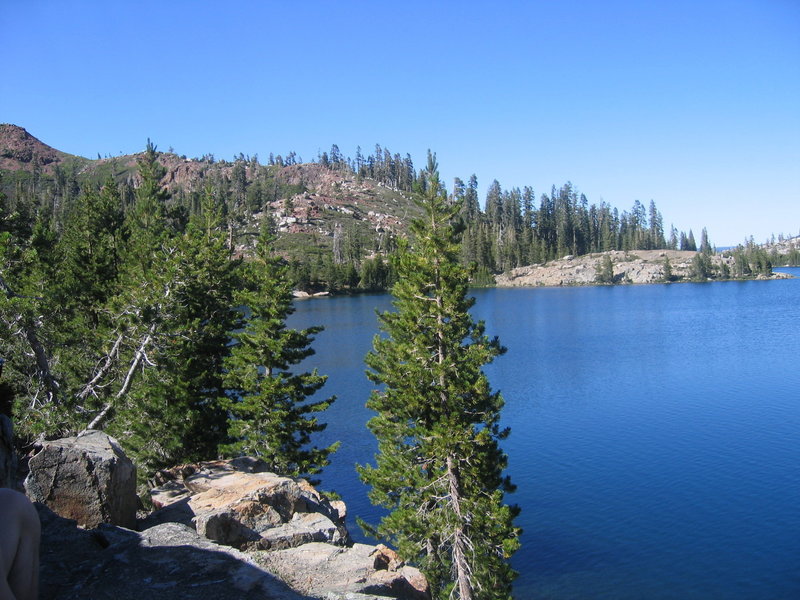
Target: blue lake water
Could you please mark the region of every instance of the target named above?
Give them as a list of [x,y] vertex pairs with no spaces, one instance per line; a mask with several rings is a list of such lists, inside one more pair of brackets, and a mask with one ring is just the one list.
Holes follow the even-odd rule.
[[[497,335],[509,351],[486,369],[494,386],[505,396],[504,423],[513,430],[502,446],[509,456],[509,471],[519,490],[507,498],[521,507],[522,547],[512,562],[521,575],[514,585],[516,599],[680,599],[771,600],[800,598],[800,279],[787,280],[606,287],[475,290],[475,316],[486,321],[488,335]],[[376,523],[381,513],[371,505],[352,465],[371,461],[376,445],[365,425],[371,414],[363,407],[372,387],[364,375],[363,359],[378,328],[374,311],[391,309],[389,295],[299,301],[290,326],[324,325],[315,342],[316,355],[303,364],[330,376],[324,392],[339,399],[324,416],[330,425],[320,441],[341,440],[344,444],[323,476],[322,488],[336,490],[348,504],[350,529],[362,541],[354,516]]]

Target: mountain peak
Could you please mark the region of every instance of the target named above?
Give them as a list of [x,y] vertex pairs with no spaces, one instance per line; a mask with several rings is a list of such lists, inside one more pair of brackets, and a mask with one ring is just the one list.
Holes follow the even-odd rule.
[[41,167],[62,162],[68,155],[55,149],[40,141],[23,128],[17,125],[4,123],[0,125],[0,169],[32,171],[37,164]]

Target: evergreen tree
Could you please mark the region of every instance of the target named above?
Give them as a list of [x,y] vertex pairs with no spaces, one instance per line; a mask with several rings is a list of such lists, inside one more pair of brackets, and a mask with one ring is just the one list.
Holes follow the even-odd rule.
[[705,281],[712,275],[712,268],[710,259],[706,254],[699,252],[693,257],[690,270],[691,279],[695,281]]
[[509,434],[498,425],[503,401],[499,393],[492,392],[482,367],[504,351],[497,340],[486,337],[483,324],[474,322],[468,312],[475,300],[467,297],[468,276],[458,262],[457,234],[453,224],[461,207],[449,203],[440,185],[434,158],[425,174],[427,194],[418,203],[425,216],[412,222],[413,246],[405,241],[395,261],[398,280],[392,289],[396,311],[379,315],[384,336],[375,336],[373,351],[367,355],[368,377],[383,388],[371,395],[367,406],[378,413],[368,424],[380,444],[375,466],[358,467],[362,480],[371,486],[370,500],[390,510],[375,532],[395,542],[402,557],[419,565],[428,578],[435,598],[484,599],[509,598],[514,574],[506,560],[519,546],[517,529],[511,524],[517,509],[503,504],[503,495],[514,488],[502,473],[508,460],[497,444]]
[[701,233],[701,241],[699,251],[708,256],[713,255],[713,249],[709,241],[708,236],[707,230],[704,226]]
[[686,239],[686,247],[681,249],[692,251],[697,251],[697,247],[695,239],[692,231],[690,228],[688,235]]
[[[235,309],[234,291],[240,286],[240,261],[231,258],[227,244],[227,234],[221,210],[210,189],[206,189],[200,211],[192,217],[185,233],[176,240],[169,306],[159,332],[161,341],[158,368],[166,395],[160,406],[170,406],[169,417],[148,420],[144,427],[135,421],[127,429],[139,433],[140,445],[147,444],[155,437],[161,440],[161,456],[158,461],[175,462],[206,460],[217,456],[217,446],[226,438],[225,413],[218,401],[225,391],[222,382],[223,362],[230,352],[230,332],[242,326],[240,316]],[[164,428],[161,435],[153,436],[154,429]]]
[[668,256],[665,256],[663,268],[663,275],[662,277],[664,282],[672,282],[674,279],[674,277],[671,263]]
[[597,273],[595,278],[597,283],[610,284],[614,282],[613,261],[609,254],[605,254],[603,258],[599,263],[596,269]]
[[281,258],[272,255],[270,233],[263,227],[255,252],[254,260],[246,265],[245,286],[238,295],[237,304],[248,308],[246,327],[233,335],[236,342],[225,364],[224,382],[229,393],[222,401],[229,413],[228,433],[232,441],[222,446],[221,451],[228,455],[252,455],[264,460],[275,472],[285,475],[297,476],[319,473],[328,463],[328,456],[338,448],[338,442],[325,448],[307,447],[313,434],[327,427],[312,415],[328,408],[335,398],[313,402],[308,399],[323,386],[327,378],[316,371],[295,374],[290,369],[315,352],[310,346],[314,335],[321,331],[319,327],[297,330],[287,328],[286,319],[292,312],[292,286]]

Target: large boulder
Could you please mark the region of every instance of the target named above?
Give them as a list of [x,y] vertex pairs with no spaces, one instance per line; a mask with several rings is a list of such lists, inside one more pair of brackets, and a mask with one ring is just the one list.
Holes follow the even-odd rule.
[[400,598],[410,600],[430,600],[430,593],[427,581],[418,569],[403,564],[394,551],[382,545],[376,546],[357,544],[345,548],[323,543],[309,543],[296,548],[256,553],[255,558],[257,562],[273,572],[297,591],[315,597],[342,599],[359,598]]
[[134,465],[126,456],[116,441],[101,431],[91,430],[77,437],[43,442],[37,448],[38,452],[29,460],[29,473],[25,481],[26,492],[31,500],[43,503],[62,517],[73,519],[85,528],[93,528],[104,522],[129,528],[135,528],[138,503],[136,492],[136,473]]
[[[113,440],[96,432],[74,439],[45,443],[31,461],[31,474],[27,481],[31,495],[45,503],[37,503],[42,525],[41,600],[131,600],[144,597],[166,600],[204,600],[216,598],[254,600],[385,600],[391,598],[428,600],[427,583],[418,570],[405,566],[389,548],[362,545],[341,546],[350,541],[344,523],[344,504],[330,502],[305,480],[281,477],[265,471],[264,464],[248,458],[180,467],[159,474],[161,485],[153,493],[154,505],[163,507],[138,523],[141,533],[105,522],[97,523],[97,514],[109,516],[106,485],[90,479],[113,480],[113,466],[106,464],[120,459],[121,451]],[[80,513],[82,527],[52,511]],[[81,503],[97,505],[92,518],[75,508]],[[43,485],[47,474],[53,479],[52,485]],[[77,491],[86,486],[83,498]]]
[[347,543],[349,538],[344,522],[344,509],[329,501],[304,479],[283,477],[267,471],[263,462],[244,458],[207,462],[160,472],[159,480],[164,483],[150,492],[154,506],[161,509],[146,520],[142,527],[162,522],[180,522],[194,527],[200,535],[220,543],[240,549],[277,549],[293,547],[310,542]]

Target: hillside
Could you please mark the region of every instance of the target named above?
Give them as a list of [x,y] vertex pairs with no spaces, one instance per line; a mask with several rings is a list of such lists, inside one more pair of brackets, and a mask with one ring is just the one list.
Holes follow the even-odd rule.
[[[403,233],[416,209],[410,195],[370,179],[356,176],[350,171],[314,163],[261,165],[257,159],[241,156],[233,161],[215,160],[211,157],[193,158],[161,152],[158,161],[167,170],[161,182],[172,194],[171,204],[191,213],[207,189],[225,201],[229,216],[233,242],[239,254],[246,254],[262,219],[267,213],[274,221],[278,234],[276,246],[287,258],[320,263],[335,250],[335,262],[357,261],[391,248],[396,235]],[[66,210],[71,200],[86,186],[98,186],[111,177],[121,186],[123,199],[131,199],[138,184],[137,161],[141,154],[93,159],[74,156],[48,146],[17,125],[3,124],[0,128],[0,173],[3,192],[14,202],[26,201],[43,206],[50,204],[57,217]]]
[[15,125],[7,124],[0,124],[0,170],[33,172],[37,168],[48,174],[52,174],[55,166],[63,163],[72,158],[78,158],[48,146],[30,134],[24,129]]

